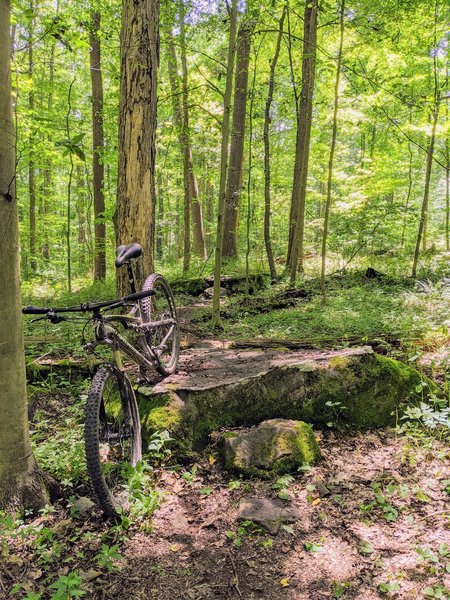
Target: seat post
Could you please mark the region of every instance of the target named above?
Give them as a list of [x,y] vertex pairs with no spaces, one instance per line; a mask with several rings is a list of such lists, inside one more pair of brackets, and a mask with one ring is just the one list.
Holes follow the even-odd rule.
[[131,261],[127,261],[127,268],[129,281],[130,289],[131,293],[136,293],[136,287],[135,283],[134,274],[132,266]]

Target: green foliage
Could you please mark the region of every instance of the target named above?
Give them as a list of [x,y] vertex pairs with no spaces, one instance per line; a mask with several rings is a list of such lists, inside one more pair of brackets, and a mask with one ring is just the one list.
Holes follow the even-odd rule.
[[100,566],[105,568],[109,572],[117,570],[116,566],[115,561],[120,560],[122,557],[118,550],[119,546],[116,544],[112,546],[108,546],[107,544],[102,544],[100,552],[94,557],[95,560]]
[[290,495],[288,490],[288,486],[294,482],[294,478],[290,475],[286,474],[276,480],[276,482],[271,485],[271,488],[277,491],[277,497],[283,500],[290,500]]
[[49,590],[55,590],[51,597],[52,600],[69,600],[79,598],[86,595],[86,591],[83,589],[82,578],[77,572],[72,572],[67,575],[61,575],[54,583],[49,586]]
[[35,421],[31,432],[33,449],[36,458],[41,467],[59,481],[64,487],[72,488],[81,482],[87,480],[84,445],[83,408],[81,404],[76,404],[66,409],[66,415],[59,419],[43,418],[43,416],[35,415]]
[[170,449],[166,446],[174,440],[166,429],[161,431],[156,431],[151,435],[148,443],[146,456],[149,461],[162,465],[168,461],[172,453]]

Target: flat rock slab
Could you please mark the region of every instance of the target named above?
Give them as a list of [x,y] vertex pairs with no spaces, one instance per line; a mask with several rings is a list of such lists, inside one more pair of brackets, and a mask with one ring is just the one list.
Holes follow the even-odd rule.
[[301,365],[305,369],[314,369],[316,364],[325,363],[333,358],[340,357],[363,356],[369,354],[374,354],[372,348],[368,346],[334,351],[305,350],[299,351],[288,351],[281,348],[266,350],[261,349],[243,350],[207,348],[195,348],[181,354],[180,359],[178,373],[170,376],[152,388],[141,388],[142,392],[152,394],[163,393],[171,389],[193,391],[206,390],[238,382],[244,379],[257,378],[273,369]]
[[210,434],[223,428],[246,427],[256,425],[267,419],[288,419],[306,422],[319,427],[333,427],[342,430],[377,428],[395,424],[396,415],[405,403],[410,403],[422,378],[413,367],[376,354],[369,346],[335,351],[288,351],[284,349],[246,350],[201,348],[188,351],[181,356],[179,372],[152,387],[138,388],[138,398],[144,436],[156,430],[168,429],[184,452],[200,448],[207,442]]
[[260,525],[266,529],[273,535],[277,535],[283,523],[293,523],[300,519],[301,515],[300,511],[284,501],[264,498],[242,498],[240,502],[237,520],[242,521],[249,520]]

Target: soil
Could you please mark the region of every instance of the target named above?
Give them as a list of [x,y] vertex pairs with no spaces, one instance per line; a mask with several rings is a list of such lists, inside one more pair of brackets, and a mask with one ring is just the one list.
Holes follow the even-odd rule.
[[[304,473],[298,473],[286,488],[289,496],[285,504],[299,511],[301,518],[275,536],[260,528],[236,522],[241,497],[276,498],[273,482],[250,480],[231,481],[217,460],[214,446],[208,448],[202,461],[186,480],[179,471],[166,468],[159,471],[157,487],[162,493],[161,507],[154,514],[152,531],[142,531],[136,526],[125,532],[121,542],[95,509],[77,519],[71,518],[66,508],[59,506],[55,513],[40,517],[32,523],[50,528],[61,543],[61,556],[50,555],[44,561],[29,537],[8,540],[9,552],[0,563],[0,597],[6,599],[12,586],[23,581],[29,589],[38,590],[49,575],[51,581],[74,570],[85,577],[86,598],[118,600],[127,598],[164,600],[255,599],[319,600],[324,597],[369,600],[386,597],[408,599],[445,596],[425,596],[430,589],[450,588],[450,561],[449,450],[443,443],[434,442],[431,447],[418,449],[389,430],[344,437],[330,432],[317,434],[324,458],[321,464]],[[114,560],[114,571],[100,567],[94,558],[100,550],[101,543],[118,544],[119,559]]]

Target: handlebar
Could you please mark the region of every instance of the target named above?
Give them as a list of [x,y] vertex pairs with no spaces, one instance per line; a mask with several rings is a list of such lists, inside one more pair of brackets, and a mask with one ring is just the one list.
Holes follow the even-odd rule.
[[95,312],[102,308],[111,307],[117,307],[129,302],[137,301],[155,294],[155,290],[152,289],[134,293],[119,299],[97,302],[90,302],[70,307],[52,308],[39,307],[31,305],[22,308],[22,314],[38,314],[42,315],[70,312],[86,312],[90,311]]

